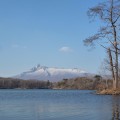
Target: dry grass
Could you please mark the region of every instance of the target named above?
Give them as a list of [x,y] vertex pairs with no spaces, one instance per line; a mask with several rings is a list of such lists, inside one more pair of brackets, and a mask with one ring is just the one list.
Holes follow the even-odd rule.
[[120,95],[120,89],[115,89],[117,90],[111,89],[103,89],[105,90],[98,91],[97,94],[106,95]]

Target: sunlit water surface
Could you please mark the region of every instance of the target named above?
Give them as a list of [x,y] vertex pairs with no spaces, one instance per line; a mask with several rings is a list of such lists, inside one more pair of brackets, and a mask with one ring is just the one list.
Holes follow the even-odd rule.
[[119,108],[120,102],[120,97],[116,96],[112,96],[106,95],[108,96],[102,95],[97,95],[93,93],[96,91],[78,90],[0,90],[0,120],[119,120],[119,112],[120,106]]

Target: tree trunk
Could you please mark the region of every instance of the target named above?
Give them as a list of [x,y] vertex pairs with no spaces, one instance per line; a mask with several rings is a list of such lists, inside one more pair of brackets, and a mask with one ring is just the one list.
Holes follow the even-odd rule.
[[118,87],[118,49],[117,36],[116,27],[115,22],[113,18],[114,18],[113,14],[115,14],[113,12],[114,8],[114,4],[113,6],[114,2],[113,1],[115,0],[111,0],[111,6],[110,15],[111,17],[110,18],[111,26],[113,30],[114,43],[112,44],[114,44],[115,52],[115,79],[113,83],[113,89],[117,89]]
[[113,89],[116,89],[117,85],[116,87],[116,81],[115,83],[116,79],[115,81],[115,75],[113,62],[111,51],[110,47],[109,49],[108,47],[108,52],[110,64],[110,67],[112,75],[113,83]]
[[[115,59],[116,61],[115,61],[115,83],[114,83],[115,85],[114,85],[114,89],[117,89],[118,88],[118,50],[117,50],[117,45],[116,45],[116,52],[115,52],[115,56],[117,57]],[[117,43],[116,43],[117,44]]]

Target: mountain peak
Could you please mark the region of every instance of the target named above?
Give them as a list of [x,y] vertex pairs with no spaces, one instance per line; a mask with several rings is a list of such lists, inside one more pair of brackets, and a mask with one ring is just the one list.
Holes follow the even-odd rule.
[[34,72],[40,69],[44,69],[44,70],[48,68],[48,67],[45,66],[41,66],[39,63],[38,65],[32,68],[31,69],[30,71]]
[[51,82],[55,81],[56,82],[61,80],[64,79],[74,78],[79,77],[85,77],[89,75],[91,75],[91,74],[77,68],[71,68],[73,69],[68,68],[70,69],[65,68],[61,68],[51,67],[41,66],[39,63],[37,66],[32,68],[32,69],[29,70],[31,71],[24,72],[14,77],[16,78],[25,79],[25,80],[29,79],[44,80],[50,80]]

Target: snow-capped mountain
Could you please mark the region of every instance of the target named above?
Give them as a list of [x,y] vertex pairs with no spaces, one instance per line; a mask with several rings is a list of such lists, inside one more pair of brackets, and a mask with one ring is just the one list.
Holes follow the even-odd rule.
[[89,76],[90,74],[82,70],[76,68],[72,69],[58,68],[53,67],[49,67],[37,65],[38,66],[34,67],[33,68],[26,72],[24,72],[16,76],[13,77],[16,78],[22,79],[26,80],[29,79],[44,80],[49,80],[53,82],[53,81],[55,82],[65,79],[71,78],[82,77]]

